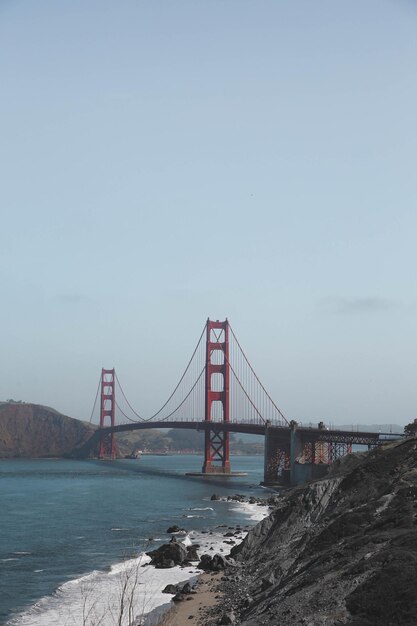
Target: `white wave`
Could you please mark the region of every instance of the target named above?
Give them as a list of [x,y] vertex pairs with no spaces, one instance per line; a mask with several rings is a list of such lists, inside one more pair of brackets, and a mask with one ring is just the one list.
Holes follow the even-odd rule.
[[[157,569],[149,565],[149,558],[143,555],[138,558],[114,565],[109,572],[95,572],[66,583],[60,587],[54,595],[43,598],[27,611],[11,621],[8,625],[31,626],[78,626],[85,624],[89,626],[99,622],[103,626],[114,626],[118,621],[122,605],[126,611],[120,624],[128,626],[138,619],[140,624],[143,617],[158,607],[170,604],[170,596],[161,592],[168,583],[177,583],[188,580],[200,572],[194,566],[183,569],[176,567],[166,570]],[[132,600],[133,612],[129,617],[127,606]],[[149,620],[147,626],[152,626]],[[86,619],[86,611],[89,615]]]
[[184,539],[181,542],[182,544],[186,546],[190,546],[192,545],[192,541],[189,535],[186,535]]
[[214,511],[214,508],[212,507],[194,507],[186,510],[197,511],[202,511],[209,510]]
[[[192,579],[202,572],[195,565],[182,568],[178,566],[167,569],[156,569],[149,564],[151,558],[142,553],[136,557],[113,565],[106,571],[93,571],[61,585],[54,594],[43,598],[27,610],[8,622],[7,626],[92,626],[100,622],[100,626],[112,626],[119,623],[120,609],[124,604],[125,612],[120,622],[121,626],[156,626],[163,610],[170,608],[171,596],[161,591],[169,583],[174,584]],[[198,555],[220,553],[226,555],[230,552],[230,546],[224,543],[225,538],[223,532],[212,532],[206,533],[191,531],[183,539],[184,545],[199,544]],[[268,513],[267,507],[233,502],[233,509],[238,510],[251,519],[261,519]],[[242,530],[240,536],[232,538],[238,543],[248,534]],[[130,615],[126,608],[131,602],[134,614]]]
[[117,531],[119,532],[123,531],[127,531],[131,530],[128,528],[122,528],[114,527],[116,528],[111,528],[111,531]]
[[[122,626],[140,626],[155,626],[163,610],[168,609],[171,603],[171,595],[162,594],[162,589],[169,583],[174,584],[191,580],[201,573],[195,565],[182,568],[178,566],[168,569],[156,569],[149,564],[151,558],[142,553],[137,557],[112,565],[108,571],[94,571],[67,582],[60,586],[54,594],[43,598],[29,609],[8,623],[8,626],[78,626],[89,626],[98,623],[102,626],[114,626],[118,621],[122,599],[122,588],[126,586],[125,600],[126,606],[132,598],[134,609],[134,621],[126,613],[121,622]],[[206,553],[213,554],[217,552],[228,554],[230,546],[223,544],[224,536],[219,533],[200,533],[192,531],[181,541],[187,546],[197,542],[200,547],[198,551],[199,555]],[[90,615],[85,618],[86,610]]]
[[270,510],[267,505],[252,504],[247,502],[242,502],[231,500],[227,500],[223,501],[230,505],[230,510],[238,511],[244,515],[249,519],[255,521],[260,521],[269,515]]

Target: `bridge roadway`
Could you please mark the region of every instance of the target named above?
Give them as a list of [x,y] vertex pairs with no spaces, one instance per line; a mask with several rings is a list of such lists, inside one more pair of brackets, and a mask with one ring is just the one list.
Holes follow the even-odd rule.
[[299,463],[298,459],[302,456],[305,444],[325,443],[367,446],[369,448],[378,446],[382,441],[396,437],[389,433],[363,432],[356,431],[327,429],[322,423],[316,427],[308,427],[300,425],[293,421],[289,426],[278,426],[267,422],[264,424],[215,421],[190,421],[154,421],[123,424],[98,429],[89,440],[78,450],[76,455],[80,457],[86,457],[98,444],[101,437],[111,434],[138,430],[175,428],[194,430],[203,432],[207,430],[244,434],[260,435],[265,437],[264,470],[264,485],[276,484],[278,480],[278,470],[277,459],[281,453],[285,453],[290,464],[287,473],[287,482],[292,485],[303,483],[310,479],[317,478],[324,474],[326,466],[321,463],[317,465],[305,462]]
[[[123,424],[112,427],[106,427],[96,432],[106,434],[137,430],[177,428],[201,431],[217,429],[226,432],[267,436],[267,432],[274,436],[289,442],[290,440],[291,428],[287,426],[275,426],[269,423],[261,424],[215,421],[191,421],[174,421],[170,422],[158,421],[140,422],[128,424]],[[314,427],[307,427],[298,425],[296,430],[301,439],[306,442],[314,441],[373,446],[378,444],[383,436],[392,436],[392,434],[386,433],[365,432],[344,430],[337,430]]]

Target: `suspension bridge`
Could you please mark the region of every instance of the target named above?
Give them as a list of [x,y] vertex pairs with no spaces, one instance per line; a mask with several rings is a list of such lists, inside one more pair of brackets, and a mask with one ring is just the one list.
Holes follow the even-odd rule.
[[143,416],[130,404],[114,369],[102,369],[91,418],[99,404],[99,427],[90,440],[78,451],[80,456],[94,453],[101,459],[114,459],[116,455],[115,433],[137,430],[169,428],[192,429],[204,432],[204,457],[201,474],[231,476],[229,433],[245,433],[265,436],[264,473],[264,484],[284,483],[295,485],[323,475],[328,464],[351,452],[353,444],[371,447],[381,444],[382,433],[328,430],[321,421],[316,427],[304,427],[287,418],[271,397],[256,374],[228,321],[213,321],[208,319],[189,361],[176,386],[164,404],[151,416]]

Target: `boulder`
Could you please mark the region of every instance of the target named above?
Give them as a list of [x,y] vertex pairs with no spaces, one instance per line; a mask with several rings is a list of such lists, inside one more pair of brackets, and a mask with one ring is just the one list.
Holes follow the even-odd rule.
[[223,626],[224,625],[236,624],[236,617],[233,611],[231,611],[227,613],[223,613],[223,614],[218,621],[218,624]]
[[197,552],[197,548],[200,547],[196,544],[192,544],[192,545],[187,547],[187,552],[186,559],[189,561],[197,561],[199,560],[199,556]]
[[186,582],[182,588],[181,591],[181,593],[185,595],[189,595],[193,593],[192,587],[191,586],[189,582]]
[[162,593],[165,593],[175,595],[179,590],[178,585],[170,584],[168,584],[162,591]]
[[205,554],[203,556],[202,554],[200,561],[198,565],[198,568],[203,570],[206,571],[210,571],[211,567],[212,559],[211,555]]
[[167,568],[182,564],[187,558],[187,548],[181,543],[176,542],[162,545],[158,549],[145,553],[151,557],[151,564],[158,568]]
[[166,532],[169,534],[181,532],[186,532],[185,529],[178,527],[180,526],[174,525],[168,528]]
[[233,565],[233,563],[229,563],[224,556],[220,555],[221,554],[216,554],[212,557],[206,554],[202,556],[198,566],[199,569],[203,569],[205,571],[221,571],[225,569],[229,564]]
[[180,592],[178,592],[172,599],[173,602],[180,602],[185,600],[185,596]]

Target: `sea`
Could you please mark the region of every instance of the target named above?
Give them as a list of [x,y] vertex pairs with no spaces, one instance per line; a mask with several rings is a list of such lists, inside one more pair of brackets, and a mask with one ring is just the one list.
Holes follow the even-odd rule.
[[[248,529],[267,514],[267,508],[225,500],[228,495],[267,496],[269,492],[259,486],[263,473],[263,456],[238,456],[231,459],[232,468],[248,475],[232,477],[189,477],[186,472],[200,471],[202,460],[195,455],[144,455],[140,458],[111,461],[48,459],[27,460],[9,459],[0,461],[0,625],[5,626],[123,626],[156,624],[162,612],[169,606],[172,596],[161,593],[165,585],[194,578],[199,573],[195,565],[186,568],[154,569],[145,553],[169,541],[168,527],[176,525],[185,530],[177,535],[177,540],[201,545],[199,553],[229,552],[231,546],[224,541],[240,541]],[[225,532],[238,526],[243,530],[237,538],[225,539]],[[225,499],[211,500],[213,493]]]

